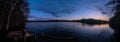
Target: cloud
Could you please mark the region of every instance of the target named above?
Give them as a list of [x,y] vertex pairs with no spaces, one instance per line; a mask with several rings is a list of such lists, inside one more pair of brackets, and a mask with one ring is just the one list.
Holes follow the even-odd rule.
[[67,13],[68,14],[74,12],[76,10],[76,6],[80,4],[78,3],[82,0],[34,0],[39,2],[36,2],[36,5],[33,5],[35,6],[31,8],[33,9],[40,10],[41,11],[55,15],[60,14],[66,14]]
[[[104,3],[106,2],[102,2],[106,0],[31,0],[30,2],[32,3],[30,7],[32,9],[33,9],[45,12],[46,13],[53,14],[51,15],[56,16],[60,14],[70,14],[74,12],[80,10],[78,11],[86,11],[90,8],[93,7],[91,8],[96,8],[94,7],[98,5],[99,6],[100,6]],[[81,13],[82,13],[83,12],[81,12]]]

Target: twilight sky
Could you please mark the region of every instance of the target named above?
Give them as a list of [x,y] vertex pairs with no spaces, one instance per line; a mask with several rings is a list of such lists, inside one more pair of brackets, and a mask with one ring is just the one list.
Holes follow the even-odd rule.
[[[110,0],[28,0],[28,1],[30,4],[29,8],[30,6],[30,14],[31,18],[28,18],[32,20],[39,18],[40,19],[65,19],[72,20],[84,18],[92,18],[97,19],[108,20],[108,17],[107,16],[102,14],[100,10],[97,8],[101,7],[105,7],[104,4],[105,4]],[[57,16],[59,17],[54,17]]]

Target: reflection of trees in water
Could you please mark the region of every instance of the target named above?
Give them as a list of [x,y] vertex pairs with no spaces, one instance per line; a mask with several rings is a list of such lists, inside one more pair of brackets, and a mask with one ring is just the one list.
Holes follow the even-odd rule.
[[109,24],[90,24],[82,23],[82,26],[86,26],[86,25],[91,27],[96,26],[107,26]]
[[27,36],[25,35],[29,36],[27,35],[31,33],[24,31],[26,19],[28,15],[29,11],[28,4],[26,0],[0,0],[0,34],[1,32],[0,37],[1,37],[0,40],[3,41],[9,41],[14,42],[11,40],[18,40],[22,41],[23,40],[18,38],[23,38]]

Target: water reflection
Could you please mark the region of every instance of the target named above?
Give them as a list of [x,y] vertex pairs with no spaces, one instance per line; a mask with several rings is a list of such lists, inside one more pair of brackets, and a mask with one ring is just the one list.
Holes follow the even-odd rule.
[[[114,31],[110,28],[108,24],[96,25],[90,25],[74,22],[28,22],[26,25],[27,28],[26,29],[32,32],[33,34],[34,32],[37,37],[36,40],[37,38],[37,42],[43,41],[44,42],[52,42],[50,41],[55,42],[112,42],[113,38],[113,35]],[[66,38],[68,39],[65,39]]]

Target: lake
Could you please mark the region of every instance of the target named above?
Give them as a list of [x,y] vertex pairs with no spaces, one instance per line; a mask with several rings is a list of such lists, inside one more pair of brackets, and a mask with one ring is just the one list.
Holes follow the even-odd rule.
[[36,42],[112,42],[112,41],[114,37],[113,38],[114,30],[110,28],[108,24],[102,24],[92,25],[84,24],[77,22],[27,22],[26,25],[26,29],[34,34],[35,34],[36,38]]

